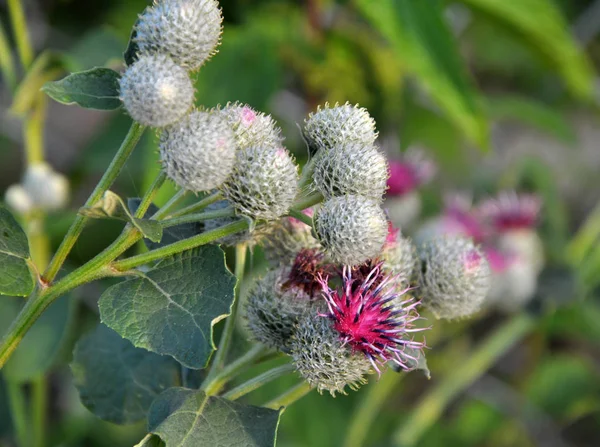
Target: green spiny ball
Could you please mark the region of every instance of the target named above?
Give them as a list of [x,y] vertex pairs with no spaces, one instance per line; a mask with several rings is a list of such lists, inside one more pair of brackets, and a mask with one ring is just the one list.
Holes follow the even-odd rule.
[[270,115],[258,112],[247,105],[242,104],[237,103],[229,103],[223,108],[217,110],[228,119],[229,123],[233,130],[238,150],[253,147],[282,148],[284,139],[281,134],[281,130]]

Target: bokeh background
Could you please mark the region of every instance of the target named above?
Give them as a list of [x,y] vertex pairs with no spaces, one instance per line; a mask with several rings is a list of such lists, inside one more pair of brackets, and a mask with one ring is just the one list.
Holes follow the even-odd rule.
[[[209,107],[237,100],[274,115],[284,130],[287,147],[303,162],[308,155],[298,127],[308,112],[327,101],[358,103],[368,109],[378,123],[379,142],[391,158],[411,147],[422,147],[440,166],[435,180],[423,189],[424,217],[438,213],[445,192],[466,191],[478,197],[503,189],[535,191],[545,200],[540,230],[550,263],[567,264],[570,244],[600,199],[600,134],[596,67],[600,61],[600,0],[337,0],[222,0],[225,26],[220,52],[196,75],[197,103]],[[597,291],[600,280],[600,252],[591,239],[588,255],[578,260],[574,275],[587,292],[564,291],[554,312],[543,312],[535,329],[447,407],[441,419],[420,439],[418,446],[600,446],[600,304]],[[80,405],[67,367],[74,341],[98,321],[96,302],[106,283],[85,286],[54,305],[43,333],[25,347],[24,362],[33,377],[43,369],[51,378],[49,446],[132,446],[146,433],[143,424],[121,427],[100,421]],[[25,0],[27,23],[44,72],[56,80],[68,72],[99,66],[122,68],[122,54],[137,16],[148,4],[147,0]],[[50,103],[44,137],[47,161],[71,181],[72,194],[69,210],[51,215],[46,224],[55,248],[127,132],[130,120],[123,112],[97,112]],[[467,358],[473,346],[504,316],[491,315],[480,321],[436,324],[433,340],[441,340],[428,354],[432,379],[413,373],[391,391],[366,444],[383,447],[425,390]],[[277,445],[319,447],[343,446],[351,418],[365,391],[335,398],[311,394],[284,412]],[[18,90],[13,96],[4,78],[0,90],[0,193],[20,179],[24,164]],[[158,172],[156,138],[148,132],[113,189],[123,196],[140,196]],[[88,226],[69,261],[75,267],[95,255],[118,235],[122,225],[104,221]],[[0,375],[0,445],[14,446],[3,381]],[[258,403],[285,390],[293,381],[282,380],[248,398]],[[11,318],[14,307],[8,298],[0,307],[0,333]],[[5,1],[0,1],[0,19],[5,30],[10,30]],[[26,363],[43,352],[46,365]],[[164,187],[158,200],[164,202],[174,190]],[[50,334],[58,341],[52,346],[39,342]],[[261,272],[260,252],[255,254],[255,274]],[[39,74],[29,81],[40,86],[47,79]]]

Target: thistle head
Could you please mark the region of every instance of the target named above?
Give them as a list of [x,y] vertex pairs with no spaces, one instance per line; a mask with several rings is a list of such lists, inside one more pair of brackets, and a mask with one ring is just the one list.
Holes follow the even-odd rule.
[[282,137],[281,130],[271,116],[257,111],[247,105],[242,104],[237,103],[228,103],[223,109],[217,109],[219,113],[226,117],[234,133],[237,149],[244,149],[254,147],[281,148],[283,145],[284,138]]
[[435,174],[437,168],[434,162],[426,156],[423,151],[416,149],[409,149],[404,155],[401,160],[393,160],[389,162],[389,168],[390,174],[386,184],[388,188],[386,193],[388,197],[405,195],[413,191],[422,185],[429,182]]
[[486,200],[480,205],[478,210],[482,218],[492,226],[495,231],[502,233],[514,230],[529,229],[533,229],[537,224],[542,203],[540,198],[536,195],[532,194],[524,194],[520,195],[514,192],[502,192],[495,198]]
[[346,265],[358,265],[369,259],[378,257],[386,240],[388,224],[384,212],[376,201],[359,196],[349,195],[331,198],[324,203],[315,214],[314,223],[314,229],[318,239],[324,248],[327,255],[333,262]]
[[363,196],[373,200],[381,201],[386,188],[386,183],[388,176],[388,164],[385,156],[373,145],[365,145],[351,142],[332,147],[327,151],[317,155],[313,176],[315,188],[327,198],[349,194]]
[[287,276],[287,272],[281,269],[270,272],[253,287],[248,296],[245,308],[247,325],[255,340],[267,346],[285,352],[289,350],[290,339],[301,316],[309,310],[314,304],[310,297],[302,289],[294,287],[284,287],[283,284]]
[[194,99],[194,89],[188,73],[168,56],[163,54],[141,55],[138,60],[127,68],[120,80],[120,97],[127,112],[134,120],[143,125],[154,127],[162,127],[172,124],[181,118],[191,109]]
[[381,264],[376,264],[364,278],[352,278],[352,269],[344,266],[342,278],[342,288],[333,290],[329,287],[326,278],[320,277],[324,297],[328,311],[322,315],[332,321],[335,330],[344,344],[350,346],[354,352],[360,353],[366,357],[376,371],[380,372],[380,368],[390,361],[405,370],[410,370],[415,351],[424,348],[423,343],[414,340],[412,334],[420,329],[415,329],[414,322],[420,318],[415,307],[420,303],[405,294],[410,289],[398,290],[396,277],[381,273]]
[[[266,258],[271,264],[278,265],[290,265],[302,249],[318,249],[320,246],[319,242],[313,237],[311,227],[300,221],[292,217],[284,217],[274,223],[262,241]],[[312,216],[312,209],[304,210],[304,214]]]
[[324,107],[319,107],[316,112],[310,114],[305,121],[304,135],[312,149],[326,151],[340,145],[354,143],[365,146],[372,146],[377,137],[375,122],[366,109],[348,104],[340,105],[336,103],[332,108],[326,103]]
[[410,282],[417,263],[417,259],[416,250],[411,240],[403,236],[399,229],[394,228],[390,221],[388,224],[388,235],[382,251],[381,258],[383,260],[382,269],[387,272],[395,276],[399,280],[406,284]]
[[168,55],[176,64],[190,71],[200,68],[216,51],[222,31],[222,16],[217,0],[162,0],[147,8],[140,17],[135,29],[136,31],[134,39],[137,44],[141,55],[161,53]]
[[300,319],[290,340],[290,352],[297,370],[304,379],[321,393],[328,391],[333,397],[337,393],[346,394],[346,387],[356,390],[367,381],[365,376],[371,372],[371,363],[362,353],[354,351],[348,344],[344,344],[330,319],[323,318],[313,313],[304,313]]
[[422,295],[423,304],[429,308],[437,318],[451,319],[471,316],[480,309],[490,288],[491,277],[489,264],[483,253],[470,239],[461,237],[445,237],[426,242],[418,248],[421,262],[421,268],[419,274],[419,290]]
[[164,170],[168,177],[183,189],[195,192],[208,191],[220,186],[228,177],[233,168],[236,150],[233,134],[226,120],[221,115],[200,111],[194,111],[174,124],[164,128],[160,138],[160,155]]
[[223,184],[220,189],[239,214],[255,219],[266,220],[274,220],[285,214],[289,209],[298,192],[298,169],[289,153],[284,148],[253,147],[236,151],[236,158],[232,173],[228,181]]
[[321,283],[319,280],[322,276],[327,275],[332,271],[332,267],[324,262],[324,255],[315,249],[308,249],[304,248],[298,253],[290,267],[285,280],[282,285],[282,289],[299,289],[312,298],[316,298],[321,291]]

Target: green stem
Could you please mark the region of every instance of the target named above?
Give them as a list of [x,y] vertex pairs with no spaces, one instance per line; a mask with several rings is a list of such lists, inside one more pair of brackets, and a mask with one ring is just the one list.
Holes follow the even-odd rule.
[[205,208],[210,205],[223,199],[223,196],[221,192],[217,192],[204,198],[198,202],[187,207],[181,209],[171,214],[169,217],[173,218],[203,210]]
[[46,443],[46,424],[48,387],[47,378],[42,374],[32,381],[32,421],[33,447],[43,447]]
[[18,52],[23,67],[26,71],[33,61],[33,51],[30,40],[24,13],[22,5],[20,0],[8,0],[8,7]]
[[181,189],[172,196],[170,200],[155,213],[151,218],[157,220],[159,220],[165,217],[173,207],[175,207],[180,201],[184,199],[187,192],[186,190]]
[[232,400],[236,400],[245,395],[282,376],[294,371],[295,369],[293,364],[288,363],[272,369],[265,372],[245,382],[224,394],[222,397]]
[[43,136],[46,114],[46,110],[47,100],[44,94],[39,93],[32,108],[27,114],[23,124],[24,126],[24,143],[27,160],[27,165],[30,166],[44,162],[44,151]]
[[315,165],[316,156],[313,156],[304,166],[302,170],[302,174],[298,184],[299,189],[302,189],[308,185],[312,180],[312,175],[314,171]]
[[[84,206],[89,207],[94,205],[111,186],[128,159],[145,130],[144,126],[134,122],[131,127],[121,146],[116,154],[107,170],[86,202]],[[75,243],[81,233],[88,218],[78,214],[72,224],[42,278],[47,284],[53,281]]]
[[282,407],[286,407],[290,405],[306,395],[313,389],[307,382],[303,381],[286,392],[274,399],[267,403],[264,407],[278,410]]
[[12,54],[4,28],[0,21],[0,68],[5,82],[8,87],[10,92],[14,94],[17,84],[17,78]]
[[161,171],[155,179],[151,185],[142,199],[139,206],[134,215],[135,218],[143,218],[146,212],[154,200],[158,192],[164,183],[167,177],[165,173]]
[[234,292],[234,298],[230,314],[226,320],[222,335],[212,364],[208,374],[207,379],[209,380],[221,370],[224,366],[234,333],[235,326],[239,307],[240,297],[239,299],[241,285],[244,275],[246,263],[247,245],[243,243],[236,246],[236,251],[234,273],[237,279],[236,286]]
[[417,406],[412,408],[410,415],[395,433],[394,440],[396,445],[406,447],[416,445],[423,435],[438,419],[451,401],[487,371],[499,358],[524,337],[535,327],[535,319],[526,313],[522,312],[513,316],[481,342],[468,359],[462,362],[457,362],[457,366],[434,387],[430,389]]
[[294,218],[298,220],[299,220],[307,225],[312,228],[313,224],[313,219],[302,212],[294,209],[290,209],[289,211],[289,215]]
[[29,425],[27,417],[26,404],[23,387],[18,383],[7,381],[6,385],[7,389],[9,407],[16,439],[17,443],[19,447],[29,447]]
[[230,207],[224,209],[212,211],[201,213],[184,215],[184,216],[167,219],[161,222],[164,227],[170,227],[186,223],[190,223],[203,221],[220,218],[234,217],[235,213],[234,209]]
[[208,231],[193,237],[179,241],[151,251],[122,260],[113,263],[112,268],[117,271],[124,271],[142,265],[188,250],[213,242],[223,237],[248,229],[249,225],[247,221],[241,220],[210,231]]
[[406,375],[396,372],[392,370],[388,370],[381,378],[378,382],[372,384],[367,388],[366,393],[352,417],[349,426],[344,444],[344,447],[360,447],[364,445],[370,430],[373,424],[386,400],[390,398],[394,389]]
[[267,349],[261,345],[256,345],[244,355],[228,365],[221,371],[213,376],[212,378],[207,377],[204,381],[201,388],[209,395],[217,395],[229,380],[244,370],[249,366],[257,362],[268,354]]
[[316,192],[305,197],[299,200],[293,204],[292,208],[295,210],[303,210],[311,207],[321,202],[324,198],[320,192]]

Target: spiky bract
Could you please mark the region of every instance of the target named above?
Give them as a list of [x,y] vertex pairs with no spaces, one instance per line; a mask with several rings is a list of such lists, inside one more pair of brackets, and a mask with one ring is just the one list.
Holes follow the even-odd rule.
[[314,227],[317,237],[325,249],[328,256],[333,262],[348,265],[359,265],[368,259],[377,257],[380,253],[385,242],[388,230],[388,226],[384,212],[376,201],[359,196],[346,195],[348,196],[334,197],[326,201],[315,214]]
[[237,103],[228,103],[223,109],[217,109],[217,112],[225,116],[234,132],[237,149],[244,149],[254,147],[282,148],[284,139],[279,128],[271,116],[257,111],[247,105],[242,104]]
[[418,262],[417,257],[416,250],[411,240],[401,234],[400,230],[394,228],[390,225],[388,232],[388,236],[381,255],[381,259],[383,260],[382,269],[387,272],[390,273],[405,284],[409,284],[416,266]]
[[179,119],[191,109],[194,99],[194,89],[188,74],[183,68],[175,64],[171,58],[163,54],[141,55],[136,62],[127,68],[120,81],[120,96],[126,110],[133,119],[143,125],[154,127],[163,127],[173,123]]
[[301,250],[306,249],[316,249],[320,247],[320,243],[316,240],[312,234],[312,228],[292,217],[285,217],[271,224],[270,231],[265,236],[262,242],[266,258],[272,265],[288,265],[293,261]]

